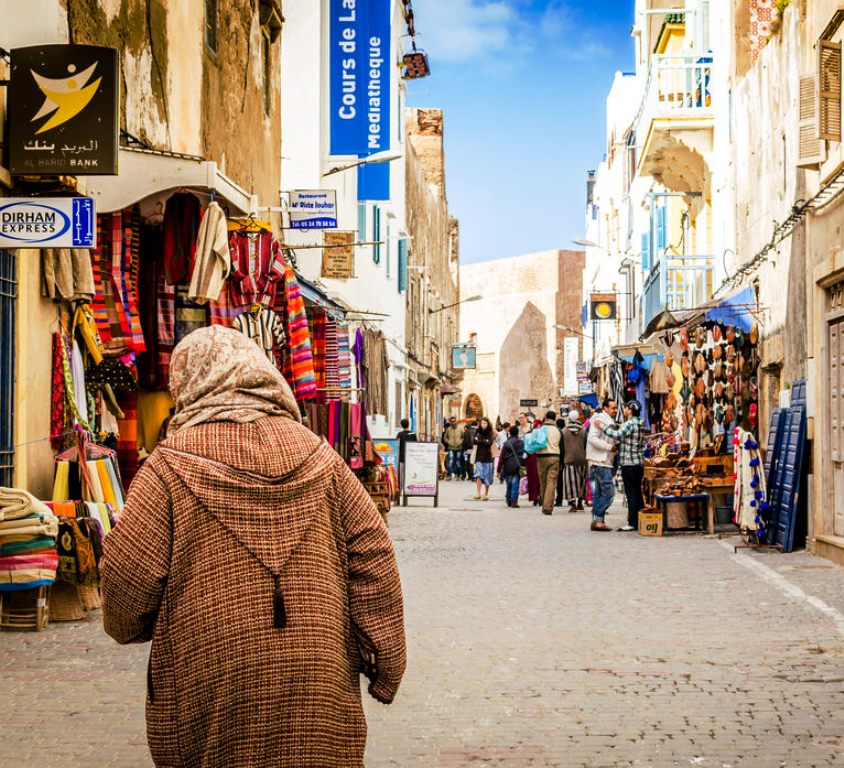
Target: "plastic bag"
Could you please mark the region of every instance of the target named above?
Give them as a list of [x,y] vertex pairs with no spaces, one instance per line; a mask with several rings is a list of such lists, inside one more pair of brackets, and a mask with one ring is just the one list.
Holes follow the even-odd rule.
[[519,488],[519,496],[526,496],[528,493],[528,478],[525,476],[520,479]]

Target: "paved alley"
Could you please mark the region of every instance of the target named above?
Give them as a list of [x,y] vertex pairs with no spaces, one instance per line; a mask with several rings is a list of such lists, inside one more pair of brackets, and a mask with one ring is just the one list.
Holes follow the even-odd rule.
[[[473,502],[468,483],[445,483],[439,510],[420,500],[392,512],[390,524],[399,555],[406,597],[410,665],[399,695],[391,708],[367,702],[370,731],[367,766],[384,766],[683,766],[767,768],[844,765],[844,570],[807,555],[748,554],[704,536],[643,539],[634,534],[590,534],[587,515],[559,512],[548,519],[532,508],[506,509],[501,501]],[[103,634],[97,617],[84,623],[51,626],[44,634],[0,634],[0,672],[5,712],[0,767],[150,766],[144,738],[143,707],[147,647],[119,647]]]

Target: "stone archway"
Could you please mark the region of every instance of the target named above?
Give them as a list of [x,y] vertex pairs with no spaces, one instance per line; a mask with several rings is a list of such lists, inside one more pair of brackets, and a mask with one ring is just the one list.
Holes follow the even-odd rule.
[[467,396],[464,406],[464,413],[466,418],[471,419],[480,419],[485,415],[482,400],[477,394],[473,393]]

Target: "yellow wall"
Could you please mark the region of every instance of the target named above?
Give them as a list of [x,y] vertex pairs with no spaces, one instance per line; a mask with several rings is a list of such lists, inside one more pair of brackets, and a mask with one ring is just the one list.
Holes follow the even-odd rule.
[[16,325],[15,429],[16,461],[14,483],[43,499],[51,499],[53,470],[53,455],[48,437],[50,433],[51,371],[51,332],[56,326],[56,309],[54,304],[41,296],[40,283],[41,279],[40,250],[18,250],[18,291]]

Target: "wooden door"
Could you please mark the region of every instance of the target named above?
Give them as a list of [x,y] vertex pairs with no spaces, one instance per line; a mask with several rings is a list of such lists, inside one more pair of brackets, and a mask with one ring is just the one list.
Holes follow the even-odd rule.
[[834,535],[844,537],[844,318],[840,318],[829,324],[829,413],[832,474],[832,495]]

